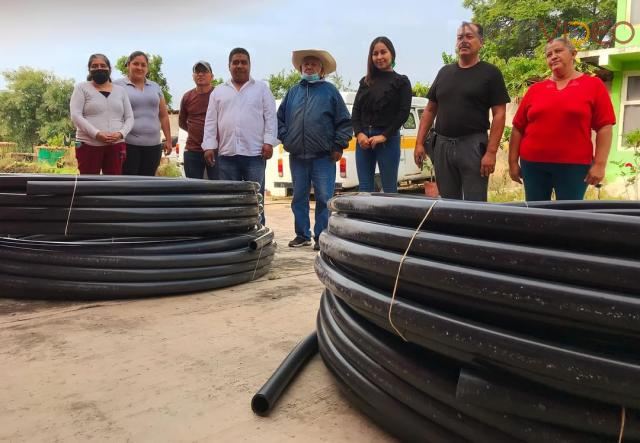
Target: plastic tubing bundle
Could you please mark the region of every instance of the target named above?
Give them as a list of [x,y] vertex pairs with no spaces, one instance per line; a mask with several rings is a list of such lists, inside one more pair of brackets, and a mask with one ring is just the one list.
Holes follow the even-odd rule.
[[320,354],[347,397],[374,421],[402,440],[438,442],[597,442],[640,441],[640,358],[637,351],[640,343],[640,234],[639,203],[588,202],[499,205],[372,194],[353,194],[332,199],[329,227],[321,236],[315,271],[325,286],[318,315],[317,330]]
[[256,183],[113,176],[45,176],[7,174],[0,177],[0,294],[5,297],[60,299],[106,299],[177,294],[214,289],[250,281],[267,273],[275,251],[272,231],[258,224],[262,204]]

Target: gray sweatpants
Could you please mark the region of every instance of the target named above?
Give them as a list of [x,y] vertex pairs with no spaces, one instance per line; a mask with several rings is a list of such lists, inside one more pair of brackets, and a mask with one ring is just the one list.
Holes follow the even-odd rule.
[[486,151],[488,139],[487,133],[479,133],[456,138],[452,138],[433,133],[435,141],[428,143],[427,152],[432,161],[434,166],[437,184],[441,197],[448,199],[457,199],[477,201],[487,201],[488,177],[481,177],[480,172],[481,160]]

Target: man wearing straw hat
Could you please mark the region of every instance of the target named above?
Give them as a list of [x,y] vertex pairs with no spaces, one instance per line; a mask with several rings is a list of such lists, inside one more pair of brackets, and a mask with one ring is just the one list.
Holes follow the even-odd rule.
[[301,72],[302,80],[290,89],[282,101],[277,113],[278,123],[278,137],[283,144],[285,150],[290,153],[289,160],[293,186],[293,199],[291,204],[294,220],[296,237],[288,243],[290,247],[311,246],[311,236],[309,212],[310,189],[313,185],[315,199],[314,250],[319,250],[318,237],[328,224],[329,213],[327,202],[333,195],[335,187],[336,163],[341,159],[343,149],[347,147],[352,135],[350,116],[342,97],[334,85],[324,80],[325,76],[336,70],[336,62],[328,51],[311,49],[293,51],[292,60],[294,67]]

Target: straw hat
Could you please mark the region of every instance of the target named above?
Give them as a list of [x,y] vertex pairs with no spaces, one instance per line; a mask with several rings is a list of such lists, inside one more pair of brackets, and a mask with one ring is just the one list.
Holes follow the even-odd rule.
[[309,57],[309,56],[318,58],[321,61],[325,75],[329,75],[336,70],[336,62],[332,55],[328,51],[316,49],[308,49],[304,50],[298,50],[292,52],[292,61],[293,65],[296,70],[300,70],[302,64],[305,57]]

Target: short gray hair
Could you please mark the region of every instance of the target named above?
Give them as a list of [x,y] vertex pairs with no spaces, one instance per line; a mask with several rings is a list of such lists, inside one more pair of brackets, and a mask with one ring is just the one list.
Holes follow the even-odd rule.
[[553,39],[549,40],[545,46],[545,51],[552,43],[556,42],[559,42],[563,44],[571,53],[577,53],[575,46],[570,39],[565,36],[561,36],[563,37],[557,37]]

